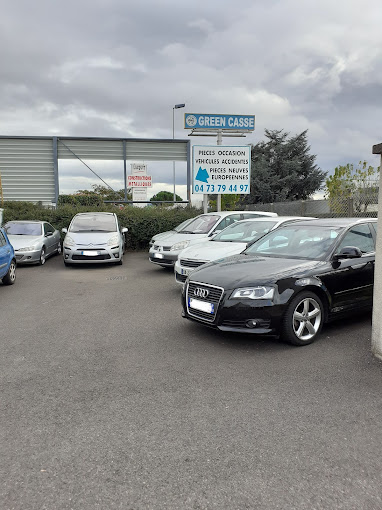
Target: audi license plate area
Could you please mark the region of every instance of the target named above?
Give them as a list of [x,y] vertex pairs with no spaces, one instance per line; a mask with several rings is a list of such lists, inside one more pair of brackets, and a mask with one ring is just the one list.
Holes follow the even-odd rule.
[[214,304],[198,300],[193,298],[189,298],[189,308],[191,308],[208,313],[213,314],[214,314]]
[[101,252],[97,251],[89,251],[85,250],[81,252],[81,255],[88,256],[97,256],[101,254]]

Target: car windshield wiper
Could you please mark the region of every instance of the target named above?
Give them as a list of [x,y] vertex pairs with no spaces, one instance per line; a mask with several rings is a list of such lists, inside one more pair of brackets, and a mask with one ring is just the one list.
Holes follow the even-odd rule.
[[88,229],[84,230],[71,230],[72,233],[78,233],[95,232],[109,232],[108,230],[96,229]]

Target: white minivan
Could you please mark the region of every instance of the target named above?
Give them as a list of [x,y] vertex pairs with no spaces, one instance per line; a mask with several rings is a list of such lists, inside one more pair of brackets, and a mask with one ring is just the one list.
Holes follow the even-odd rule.
[[180,252],[189,246],[197,243],[216,234],[235,222],[246,219],[268,216],[277,216],[276,213],[257,211],[226,211],[222,212],[215,212],[200,215],[194,218],[191,222],[186,224],[182,229],[176,232],[171,231],[166,234],[156,238],[149,251],[149,260],[153,263],[157,264],[163,267],[169,267],[173,268]]

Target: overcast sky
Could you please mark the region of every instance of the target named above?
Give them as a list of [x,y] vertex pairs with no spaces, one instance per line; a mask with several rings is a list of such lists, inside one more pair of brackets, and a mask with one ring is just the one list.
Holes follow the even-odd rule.
[[[380,0],[357,1],[346,0],[242,0],[238,2],[225,0],[161,1],[91,0],[18,0],[13,2],[2,0],[0,20],[0,135],[40,135],[172,138],[172,106],[177,103],[186,103],[186,108],[175,112],[175,137],[186,139],[188,134],[183,128],[183,112],[256,114],[256,130],[244,139],[226,139],[222,143],[255,143],[264,138],[264,129],[283,129],[293,135],[307,129],[312,153],[317,155],[317,163],[323,170],[331,172],[336,165],[365,160],[376,167],[380,162],[371,154],[372,145],[382,142],[382,11]],[[101,183],[84,167],[60,163],[60,192],[67,192]],[[148,170],[156,184],[152,191],[171,189],[172,167],[148,163]],[[116,189],[123,186],[122,165],[96,163],[95,170]],[[180,164],[177,173],[177,192],[185,197],[185,167]],[[213,139],[193,139],[193,143],[214,143]]]

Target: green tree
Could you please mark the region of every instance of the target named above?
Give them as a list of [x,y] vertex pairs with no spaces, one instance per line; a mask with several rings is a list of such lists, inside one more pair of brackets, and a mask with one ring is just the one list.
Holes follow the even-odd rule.
[[[75,192],[75,195],[88,195],[90,196],[95,195],[99,196],[104,200],[124,200],[125,196],[125,190],[123,189],[118,190],[114,191],[110,188],[106,186],[100,185],[92,185],[93,190],[79,190]],[[131,200],[132,195],[130,189],[128,189],[128,200]]]
[[327,174],[315,165],[316,155],[310,154],[310,147],[307,140],[307,130],[295,136],[291,136],[282,130],[266,130],[265,135],[268,141],[261,141],[252,147],[251,156],[251,193],[242,197],[241,204],[262,203],[301,200],[307,199],[320,188]]
[[[240,201],[241,195],[235,194],[222,194],[221,197],[221,207],[222,211],[226,211],[235,210],[237,205]],[[210,200],[209,201],[209,205],[212,210],[216,210],[217,208],[217,195],[212,195]]]
[[352,164],[348,164],[336,167],[333,174],[326,179],[326,185],[325,196],[329,201],[331,209],[335,212],[340,213],[348,210],[346,205],[351,198],[353,202],[353,207],[356,212],[366,212],[369,204],[377,202],[377,195],[379,184],[379,175],[380,167],[376,168],[371,166],[365,161],[360,161],[356,167]]
[[[166,191],[160,191],[150,199],[151,202],[160,201],[173,201],[174,196],[172,192]],[[180,196],[176,194],[176,201],[183,201],[183,200]],[[166,203],[162,204],[153,204],[155,205],[169,206],[173,205],[169,203]]]

